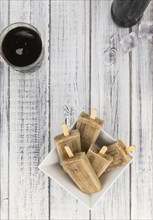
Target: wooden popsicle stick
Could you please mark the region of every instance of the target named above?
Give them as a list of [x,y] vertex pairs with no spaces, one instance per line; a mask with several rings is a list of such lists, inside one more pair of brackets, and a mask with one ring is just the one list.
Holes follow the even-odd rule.
[[135,145],[132,145],[128,147],[125,149],[126,154],[127,153],[128,155],[128,153],[133,151],[136,147]]
[[65,137],[70,135],[69,134],[69,133],[67,125],[64,123],[62,125],[61,123],[61,128],[63,133]]
[[97,110],[96,109],[92,109],[90,117],[91,119],[95,120],[97,115]]
[[100,157],[101,156],[105,156],[104,155],[108,149],[107,146],[103,146],[99,152]]
[[74,156],[74,155],[69,146],[65,146],[64,148],[69,157],[69,158],[73,158]]

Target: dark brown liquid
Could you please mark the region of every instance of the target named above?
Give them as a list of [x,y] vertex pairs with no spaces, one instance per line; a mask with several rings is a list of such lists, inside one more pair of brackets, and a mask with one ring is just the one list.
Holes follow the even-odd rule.
[[4,55],[6,60],[13,65],[16,66],[20,67],[27,66],[35,62],[41,53],[42,49],[42,42],[40,37],[37,32],[29,28],[25,27],[17,27],[8,32],[3,40],[2,45],[2,51]]

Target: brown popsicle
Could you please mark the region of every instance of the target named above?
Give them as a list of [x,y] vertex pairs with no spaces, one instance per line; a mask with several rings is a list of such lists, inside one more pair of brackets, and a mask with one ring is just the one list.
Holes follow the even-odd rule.
[[109,146],[108,147],[107,154],[108,154],[113,157],[113,161],[106,170],[106,171],[110,171],[115,168],[121,166],[121,165],[129,163],[131,161],[132,157],[133,156],[129,155],[129,152],[133,151],[135,149],[135,145],[129,146],[131,147],[126,147],[124,143],[120,140],[119,140],[113,144]]
[[59,135],[55,137],[54,136],[54,141],[56,145],[58,154],[61,161],[67,158],[68,158],[68,156],[64,148],[67,144],[68,145],[73,153],[81,152],[81,151],[80,134],[78,130],[78,129],[68,131],[67,125],[66,124],[62,124],[61,127],[63,132],[64,133]]
[[82,192],[89,194],[97,192],[101,190],[101,184],[94,170],[89,161],[85,152],[82,152],[73,154],[68,145],[67,147],[66,145],[65,150],[67,153],[69,158],[62,161],[61,164],[64,170],[70,177],[73,181],[78,187]]
[[111,163],[113,161],[113,157],[108,155],[107,153],[106,155],[106,152],[108,148],[105,146],[102,147],[100,151],[100,148],[94,144],[92,144],[87,153],[87,156],[92,166],[98,177],[100,177],[105,171]]
[[95,143],[97,138],[98,138],[100,131],[104,123],[104,121],[96,117],[96,109],[93,109],[91,113],[91,115],[86,114],[88,113],[82,112],[80,115],[78,119],[76,124],[76,128],[79,129],[81,139],[81,143],[82,151],[87,152],[92,143]]

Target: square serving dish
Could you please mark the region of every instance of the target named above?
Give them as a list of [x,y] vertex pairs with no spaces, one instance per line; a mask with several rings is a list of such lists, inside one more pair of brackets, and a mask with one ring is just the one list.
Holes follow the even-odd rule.
[[[54,148],[49,154],[42,162],[39,166],[39,169],[45,173],[45,174],[51,178],[67,191],[86,206],[90,209],[92,209],[95,205],[103,196],[124,171],[129,165],[132,161],[132,160],[127,164],[113,170],[102,175],[100,179],[100,181],[102,184],[102,190],[96,193],[92,194],[86,194],[81,192],[66,173],[64,171],[60,163],[56,148]],[[96,143],[98,146],[109,145],[113,144],[116,141],[112,137],[103,130],[102,129]]]

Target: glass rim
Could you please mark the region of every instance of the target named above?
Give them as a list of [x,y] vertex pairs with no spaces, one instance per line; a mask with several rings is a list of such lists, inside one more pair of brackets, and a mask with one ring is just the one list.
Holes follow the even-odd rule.
[[[40,33],[37,28],[30,24],[31,23],[21,22],[15,22],[13,23],[12,23],[5,27],[0,34],[0,55],[5,61],[8,65],[15,69],[21,70],[25,70],[30,68],[32,67],[38,62],[42,55],[44,50],[43,51],[44,46],[42,37]],[[17,66],[10,63],[6,58],[3,52],[2,47],[2,43],[5,37],[9,31],[14,29],[15,28],[17,27],[26,27],[30,29],[30,28],[35,30],[39,36],[41,40],[42,44],[42,47],[41,52],[37,59],[31,64],[24,66]]]

